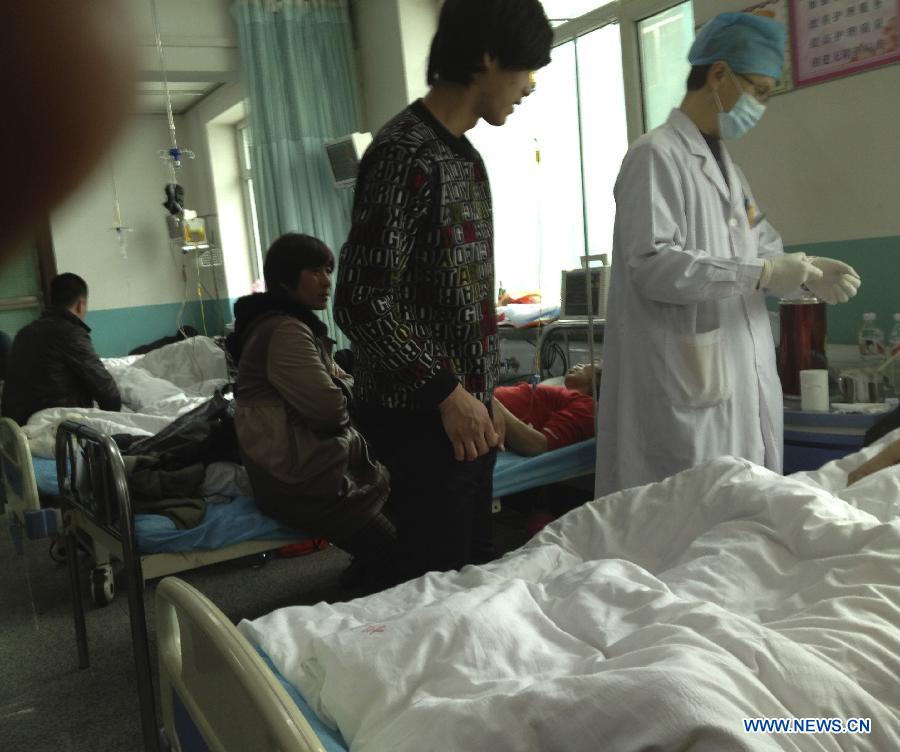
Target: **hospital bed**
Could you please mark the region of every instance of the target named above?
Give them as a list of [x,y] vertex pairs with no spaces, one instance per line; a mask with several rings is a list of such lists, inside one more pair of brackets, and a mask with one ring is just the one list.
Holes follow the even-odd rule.
[[[143,579],[149,580],[211,564],[264,553],[298,540],[296,532],[261,514],[250,497],[239,497],[226,504],[209,504],[203,524],[190,530],[178,530],[170,520],[158,515],[136,515],[135,522],[138,547],[143,556]],[[62,533],[62,522],[56,500],[59,494],[56,460],[31,457],[26,439],[20,427],[9,419],[0,419],[0,462],[12,537],[19,552],[24,539],[52,538]],[[534,457],[523,457],[512,452],[500,453],[494,474],[494,496],[498,499],[521,491],[594,474],[595,439],[582,442]],[[81,515],[74,513],[71,522],[79,530],[80,544],[91,556],[93,564],[90,580],[91,598],[98,605],[107,605],[114,596],[113,562],[122,562],[121,544]]]
[[163,580],[156,589],[156,622],[159,665],[161,714],[164,726],[164,751],[197,752],[244,752],[248,750],[279,750],[283,752],[336,752],[348,749],[340,735],[321,722],[296,689],[278,675],[271,662],[250,645],[225,615],[205,596],[183,581],[171,576]]
[[[642,749],[807,749],[851,750],[900,748],[900,697],[895,690],[900,648],[900,467],[886,470],[846,490],[846,474],[900,435],[899,430],[880,443],[816,471],[785,479],[741,459],[721,458],[663,481],[594,501],[554,522],[524,547],[491,564],[431,575],[351,603],[285,608],[235,628],[214,604],[177,578],[166,578],[157,589],[161,698],[166,734],[179,750],[347,750],[338,729],[351,733],[355,750],[558,749],[620,751]],[[814,745],[811,737],[746,734],[741,719],[756,717],[871,719],[868,735],[834,734]]]
[[[89,665],[88,647],[77,549],[88,550],[94,564],[89,579],[91,599],[98,605],[107,605],[115,595],[112,562],[121,563],[126,584],[145,740],[155,739],[153,691],[148,667],[149,659],[142,593],[144,582],[197,567],[264,552],[300,540],[295,532],[258,513],[251,499],[238,499],[226,504],[208,505],[207,519],[199,528],[177,532],[170,521],[157,515],[133,514],[120,453],[111,439],[87,427],[65,421],[57,430],[57,461],[31,457],[23,431],[10,419],[0,419],[0,456],[8,516],[16,539],[64,536],[80,668]],[[498,497],[593,471],[593,440],[537,457],[525,458],[509,453],[500,455],[495,473],[495,487]],[[276,689],[251,688],[254,702],[264,703],[262,714],[271,721],[286,707],[291,723],[274,724],[297,734],[314,750],[316,738],[326,739],[328,749],[343,749],[338,735],[319,722],[295,689],[275,675]],[[206,675],[190,678],[188,662],[182,662],[183,681],[196,693],[202,685],[215,694],[224,680]],[[180,728],[179,737],[191,733],[183,729],[190,715],[182,702],[163,703],[164,717]],[[273,665],[251,650],[244,678],[261,676],[270,684]],[[182,614],[160,624],[161,645],[187,617]],[[219,643],[200,640],[195,632],[192,644],[201,654],[216,650]],[[227,705],[217,705],[215,727],[238,715],[222,711]],[[310,733],[302,723],[297,707],[305,709],[315,731]],[[228,733],[228,739],[245,740],[253,727],[243,725],[241,734]],[[159,659],[172,665],[176,655],[169,646]],[[228,535],[236,533],[250,540],[228,543]],[[239,743],[231,749],[269,749],[273,746],[243,746]],[[238,656],[232,640],[225,644],[230,656]],[[162,697],[174,698],[163,678]],[[181,597],[178,608],[196,613]],[[227,620],[219,614],[216,621],[224,630]],[[274,705],[269,689],[281,697]],[[285,746],[281,749],[306,749],[302,746]],[[160,598],[177,586],[171,584]],[[187,639],[180,644],[187,650]]]
[[69,577],[78,653],[79,668],[87,668],[89,664],[87,633],[82,598],[78,557],[79,530],[86,529],[118,549],[124,566],[129,606],[129,616],[144,746],[147,751],[156,749],[157,732],[151,668],[143,596],[144,578],[135,538],[134,521],[124,464],[113,440],[83,426],[65,422],[59,426],[57,433],[57,468],[64,520],[66,561]]
[[[197,337],[156,350],[147,355],[103,360],[114,377],[128,409],[120,413],[104,413],[99,410],[64,408],[40,411],[24,430],[9,419],[0,419],[0,467],[13,540],[20,551],[24,538],[58,538],[62,531],[58,500],[57,466],[54,456],[56,424],[73,416],[107,434],[153,435],[185,412],[207,401],[226,381],[229,374],[226,356],[218,342],[209,338]],[[144,579],[152,579],[214,563],[261,554],[304,539],[297,532],[261,514],[249,496],[240,496],[225,504],[209,504],[202,523],[193,529],[179,530],[166,516],[137,514],[134,520],[138,547],[143,556]],[[91,596],[97,605],[107,605],[114,595],[113,562],[122,562],[121,542],[74,511],[70,522],[78,530],[80,546],[89,554],[94,564],[90,579]]]
[[569,368],[581,362],[602,361],[603,346],[606,322],[602,319],[590,320],[585,316],[575,318],[561,318],[543,327],[537,344],[538,356],[538,374],[542,381],[564,375]]
[[[216,550],[175,553],[141,554],[138,549],[137,520],[157,515],[135,515],[131,503],[124,463],[115,441],[91,428],[68,421],[59,426],[56,438],[57,497],[60,502],[80,669],[89,666],[87,629],[84,616],[78,549],[86,537],[97,548],[122,562],[127,589],[131,633],[145,750],[158,750],[158,736],[143,596],[143,587],[146,580],[170,573],[280,547],[301,539],[295,531],[271,524],[272,538],[228,545]],[[226,504],[214,508],[229,509],[232,505]],[[245,519],[251,530],[254,523]]]
[[18,553],[22,554],[22,542],[25,537],[36,538],[54,535],[61,530],[61,519],[57,509],[42,507],[30,450],[25,435],[14,421],[0,417],[0,489],[14,545]]
[[[596,439],[592,438],[533,457],[524,457],[511,451],[498,454],[494,475],[493,495],[496,499],[530,489],[582,479],[593,489],[596,457]],[[605,322],[582,317],[559,319],[541,328],[537,344],[537,367],[540,383],[559,386],[563,385],[566,371],[578,363],[594,360],[601,361]]]
[[499,498],[534,488],[590,476],[592,487],[596,455],[596,439],[592,438],[573,445],[567,446],[532,457],[524,457],[511,451],[498,453],[494,471],[493,497]]
[[[262,554],[309,538],[262,514],[250,497],[238,497],[226,503],[208,504],[203,522],[195,528],[180,530],[169,519],[160,515],[136,514],[133,521],[138,549],[141,554],[143,581],[221,562]],[[12,537],[20,553],[23,539],[57,538],[63,532],[57,464],[56,460],[32,458],[24,434],[19,426],[9,419],[0,419],[0,462],[2,466],[2,482]],[[115,596],[114,563],[125,562],[122,541],[105,526],[97,523],[79,509],[71,509],[65,522],[77,535],[80,549],[89,553],[92,563],[89,583],[91,598],[96,605],[106,606]]]

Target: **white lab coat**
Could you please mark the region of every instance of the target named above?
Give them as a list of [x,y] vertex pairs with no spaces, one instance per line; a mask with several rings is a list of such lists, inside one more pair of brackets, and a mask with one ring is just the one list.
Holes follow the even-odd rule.
[[776,368],[774,344],[763,292],[756,289],[764,258],[783,253],[782,240],[766,220],[751,229],[745,203],[756,205],[746,180],[723,147],[728,186],[700,130],[677,108],[666,123],[635,141],[625,157],[614,189],[617,206],[612,257],[612,274],[603,351],[604,359],[598,409],[596,488],[597,496],[659,480],[720,455],[736,455],[781,472],[783,453],[783,398]]

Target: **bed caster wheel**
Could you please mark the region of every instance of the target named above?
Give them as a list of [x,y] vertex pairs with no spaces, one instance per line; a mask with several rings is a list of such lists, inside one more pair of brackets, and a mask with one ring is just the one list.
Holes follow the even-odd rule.
[[253,561],[252,568],[258,569],[266,565],[275,555],[271,552],[266,551],[256,554]]
[[90,586],[91,598],[94,604],[99,607],[104,607],[108,605],[112,602],[115,596],[115,582],[112,568],[109,564],[94,568],[91,572],[90,579]]
[[50,543],[49,555],[52,561],[58,564],[66,564],[66,549],[64,540],[57,538]]

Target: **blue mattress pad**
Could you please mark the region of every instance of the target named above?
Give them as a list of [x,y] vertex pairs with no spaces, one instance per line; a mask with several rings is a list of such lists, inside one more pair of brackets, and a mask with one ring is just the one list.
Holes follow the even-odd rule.
[[[135,531],[139,551],[144,554],[159,553],[180,553],[198,550],[212,550],[247,541],[272,540],[297,541],[307,540],[307,536],[293,528],[288,527],[261,513],[251,497],[239,496],[228,502],[207,504],[207,511],[201,524],[191,529],[179,529],[171,519],[161,515],[135,514]],[[41,495],[56,496],[58,492],[55,459],[34,458],[33,462],[38,490]]]

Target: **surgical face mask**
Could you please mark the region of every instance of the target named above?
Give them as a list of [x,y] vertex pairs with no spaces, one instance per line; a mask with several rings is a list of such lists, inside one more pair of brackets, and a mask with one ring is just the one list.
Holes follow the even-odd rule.
[[725,112],[717,92],[713,92],[720,111],[718,115],[719,132],[721,138],[728,140],[742,138],[752,127],[757,124],[766,110],[766,106],[759,102],[741,87],[732,73],[732,77],[736,85],[742,92],[740,97],[730,111]]

